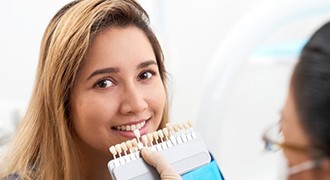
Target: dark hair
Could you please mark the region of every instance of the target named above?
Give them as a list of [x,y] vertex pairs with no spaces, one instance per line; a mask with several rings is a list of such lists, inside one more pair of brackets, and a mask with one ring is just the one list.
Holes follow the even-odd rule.
[[322,155],[330,158],[330,22],[328,22],[315,32],[304,47],[301,53],[300,58],[294,70],[292,80],[292,86],[299,118],[304,129],[311,141],[313,147],[321,151]]

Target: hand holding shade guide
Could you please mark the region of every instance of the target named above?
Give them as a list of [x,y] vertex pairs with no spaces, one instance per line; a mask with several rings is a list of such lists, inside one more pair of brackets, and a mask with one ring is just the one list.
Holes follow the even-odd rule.
[[[111,146],[109,149],[114,158],[113,160],[109,161],[108,166],[109,171],[113,179],[119,180],[123,179],[148,180],[159,179],[159,174],[154,168],[146,163],[140,156],[140,152],[143,147],[147,147],[157,151],[165,156],[166,158],[177,172],[182,175],[209,163],[210,163],[211,159],[210,155],[199,133],[194,131],[190,123],[179,124],[173,126],[170,124],[165,128],[149,134],[141,136],[141,135],[138,129],[133,130],[136,138],[126,142],[126,146]],[[142,142],[140,140],[141,137]],[[135,155],[131,155],[135,153]]]

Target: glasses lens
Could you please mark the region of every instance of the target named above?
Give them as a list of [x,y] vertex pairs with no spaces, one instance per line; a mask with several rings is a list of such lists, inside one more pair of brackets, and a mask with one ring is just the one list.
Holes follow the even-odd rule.
[[282,133],[280,128],[280,124],[278,123],[268,128],[264,135],[265,149],[268,151],[277,151],[282,148],[282,145],[284,141],[284,137]]

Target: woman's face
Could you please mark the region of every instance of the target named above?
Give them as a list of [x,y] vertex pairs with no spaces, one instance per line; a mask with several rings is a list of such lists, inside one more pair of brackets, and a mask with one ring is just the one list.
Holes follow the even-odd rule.
[[135,137],[133,133],[132,129],[136,128],[140,129],[141,135],[154,131],[159,127],[161,121],[166,100],[166,95],[164,85],[161,79],[155,55],[151,45],[143,31],[133,26],[120,28],[118,27],[112,27],[100,32],[95,36],[77,76],[76,81],[71,94],[71,113],[74,130],[78,140],[79,145],[92,151],[109,153],[108,148],[112,145],[117,144]]
[[[303,129],[301,124],[297,113],[296,104],[294,100],[292,88],[291,88],[286,100],[282,113],[281,126],[284,137],[286,145],[287,144],[304,147],[309,147],[310,145],[307,135]],[[292,166],[303,162],[309,159],[308,154],[305,152],[300,152],[296,150],[293,150],[289,148],[284,148],[283,150],[284,154],[288,160],[289,166]]]

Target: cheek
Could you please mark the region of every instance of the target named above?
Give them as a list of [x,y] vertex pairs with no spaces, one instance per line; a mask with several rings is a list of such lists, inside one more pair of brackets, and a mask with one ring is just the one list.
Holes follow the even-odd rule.
[[163,112],[166,102],[166,97],[167,99],[165,89],[163,85],[164,84],[159,84],[156,89],[155,87],[150,94],[152,94],[152,105],[154,105],[158,112],[159,113],[163,114]]
[[[116,144],[122,141],[115,136],[112,132],[111,128],[114,122],[117,118],[115,116],[114,111],[110,108],[114,106],[109,105],[110,101],[107,102],[108,104],[101,103],[100,98],[98,103],[91,101],[86,102],[79,104],[75,104],[73,115],[73,126],[75,134],[77,138],[77,145],[85,151],[89,153],[93,153],[95,152],[103,154],[108,154],[108,147],[111,145]],[[95,101],[98,98],[94,97]]]
[[83,96],[80,100],[73,103],[72,113],[73,121],[74,124],[98,124],[109,123],[111,119],[111,117],[117,112],[115,112],[116,107],[113,101],[106,100],[110,98],[100,97],[99,97],[95,95],[91,96]]
[[161,83],[157,86],[156,86],[146,93],[146,97],[148,98],[148,102],[150,110],[152,110],[154,114],[156,119],[155,126],[155,130],[158,128],[163,116],[165,106],[167,98],[166,94],[165,89],[162,83]]
[[85,104],[83,102],[79,102],[75,101],[77,102],[72,103],[71,114],[72,118],[72,122],[74,130],[78,136],[82,139],[89,134],[89,130],[94,129],[93,127],[87,128],[88,127],[94,124],[91,124],[89,118],[91,113],[90,110],[91,110],[90,108],[86,108]]
[[101,141],[105,141],[108,136],[109,130],[113,121],[113,117],[115,112],[114,107],[115,107],[112,102],[107,100],[109,98],[99,97],[95,95],[90,96],[88,95],[84,95],[79,97],[81,98],[76,98],[76,100],[72,101],[71,114],[72,118],[72,122],[74,130],[80,139],[81,139],[88,144],[98,143],[96,142]]

